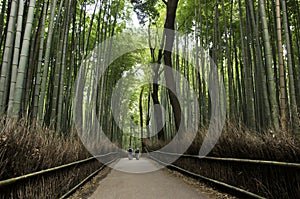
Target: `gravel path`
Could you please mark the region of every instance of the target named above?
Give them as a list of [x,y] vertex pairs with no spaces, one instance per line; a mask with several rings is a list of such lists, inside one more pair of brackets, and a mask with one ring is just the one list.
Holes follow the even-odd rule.
[[[197,192],[196,189],[183,182],[182,180],[171,175],[167,175],[165,171],[160,170],[148,173],[140,173],[149,170],[154,170],[158,166],[150,160],[141,158],[140,160],[134,160],[122,159],[113,166],[117,169],[111,171],[111,173],[104,179],[100,182],[98,187],[94,193],[90,197],[90,199],[160,199],[160,198],[165,199],[205,199],[212,198],[202,193]],[[134,173],[127,173],[121,171],[125,171],[136,172]]]

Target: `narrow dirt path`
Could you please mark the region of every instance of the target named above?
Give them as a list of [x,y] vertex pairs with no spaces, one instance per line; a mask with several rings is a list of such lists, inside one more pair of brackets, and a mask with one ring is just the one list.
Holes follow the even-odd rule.
[[[170,175],[166,175],[165,172],[160,170],[148,173],[142,173],[140,172],[151,170],[155,170],[157,167],[156,163],[152,162],[151,160],[143,158],[139,160],[134,160],[122,159],[116,163],[115,167],[116,169],[111,171],[111,173],[104,179],[100,182],[99,186],[96,190],[91,196],[90,199],[159,199],[205,199],[209,198],[203,194],[197,192],[193,187],[188,185],[182,181],[180,179]],[[136,173],[127,173],[121,171],[130,171]]]

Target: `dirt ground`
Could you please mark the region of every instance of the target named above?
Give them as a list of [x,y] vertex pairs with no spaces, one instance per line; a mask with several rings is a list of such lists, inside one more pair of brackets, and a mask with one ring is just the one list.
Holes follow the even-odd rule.
[[74,195],[69,198],[73,199],[77,198],[104,199],[136,199],[134,198],[152,199],[161,198],[166,199],[170,198],[174,199],[179,198],[212,199],[235,199],[237,198],[226,193],[222,193],[209,186],[194,179],[186,176],[178,172],[165,168],[160,170],[147,173],[130,173],[122,172],[128,168],[138,171],[144,168],[156,167],[157,163],[147,159],[135,160],[130,161],[127,159],[122,159],[113,167],[118,169],[113,171],[109,166],[102,171],[89,182],[77,191]]

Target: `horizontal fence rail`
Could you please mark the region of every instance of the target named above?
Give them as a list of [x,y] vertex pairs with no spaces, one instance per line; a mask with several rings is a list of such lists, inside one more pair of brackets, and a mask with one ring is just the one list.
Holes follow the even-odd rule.
[[276,161],[260,160],[245,159],[231,158],[212,157],[206,156],[202,156],[183,154],[171,153],[167,152],[157,151],[152,151],[150,152],[174,156],[186,157],[203,159],[208,160],[224,161],[231,162],[249,163],[258,164],[263,165],[261,164],[270,165],[280,166],[289,167],[293,167],[300,168],[300,163],[293,163]]
[[171,167],[185,173],[190,175],[210,182],[230,189],[241,193],[249,196],[253,198],[262,199],[267,199],[264,197],[260,196],[256,194],[240,188],[227,184],[223,182],[218,181],[214,179],[209,178],[195,173],[189,171],[179,167],[172,164],[168,164],[161,161],[157,159],[150,155],[150,158],[156,161],[161,164],[166,166]]
[[[73,193],[80,187],[89,180],[93,177],[99,172],[104,169],[106,165],[102,165],[102,166],[87,177],[78,184],[75,186],[70,190],[62,196],[61,195],[60,199],[64,199],[68,197]],[[116,158],[112,160],[111,161],[106,163],[106,164],[110,164],[118,159],[119,158]]]
[[88,158],[83,160],[81,160],[63,165],[47,169],[39,171],[24,175],[8,179],[0,181],[0,187],[6,186],[17,182],[22,180],[30,178],[36,176],[48,173],[59,170],[77,165],[91,161],[101,157],[104,157],[112,155],[119,154],[116,152],[112,152],[110,153],[93,157]]

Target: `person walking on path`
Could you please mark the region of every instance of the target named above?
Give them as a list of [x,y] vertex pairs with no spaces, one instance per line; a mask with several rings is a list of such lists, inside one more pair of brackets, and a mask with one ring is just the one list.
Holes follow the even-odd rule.
[[131,160],[133,159],[133,154],[132,156],[133,151],[131,147],[129,147],[128,152],[128,159]]
[[140,157],[140,152],[139,148],[136,148],[135,152],[135,156],[138,161]]

